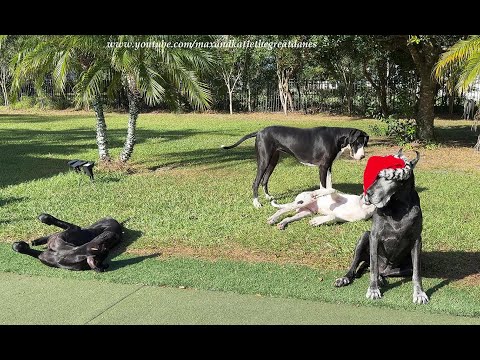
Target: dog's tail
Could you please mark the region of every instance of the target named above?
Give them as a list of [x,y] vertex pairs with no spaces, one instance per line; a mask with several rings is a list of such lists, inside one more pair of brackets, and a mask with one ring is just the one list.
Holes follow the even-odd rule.
[[244,141],[248,139],[256,136],[258,132],[254,132],[249,134],[243,137],[238,141],[235,144],[227,146],[225,145],[221,145],[221,148],[226,149],[230,149],[235,147],[242,143]]
[[277,201],[273,200],[269,203],[272,204],[270,205],[276,208],[283,209],[281,208],[285,208],[285,204],[279,204],[275,202]]

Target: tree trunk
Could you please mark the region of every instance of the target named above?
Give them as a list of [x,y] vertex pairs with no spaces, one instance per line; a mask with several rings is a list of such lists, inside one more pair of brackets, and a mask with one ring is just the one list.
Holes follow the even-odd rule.
[[421,79],[418,103],[418,107],[416,120],[417,124],[417,137],[421,140],[429,141],[434,140],[434,106],[436,94],[436,82],[430,75],[424,76]]
[[232,103],[233,99],[233,91],[230,90],[230,87],[228,91],[229,95],[229,109],[231,116],[233,113],[233,107]]
[[120,157],[120,161],[124,163],[128,161],[133,153],[134,147],[136,140],[135,134],[136,128],[136,121],[138,117],[139,111],[140,95],[133,77],[127,77],[128,84],[127,89],[127,94],[129,106],[129,117],[127,133],[126,140],[122,151]]
[[107,128],[104,115],[103,108],[103,101],[99,93],[95,98],[92,104],[95,112],[97,121],[96,128],[96,138],[99,155],[100,161],[109,162],[111,159],[109,153],[107,137]]
[[386,61],[379,61],[376,63],[376,67],[378,79],[378,85],[374,80],[370,72],[368,71],[367,66],[368,65],[367,61],[364,61],[363,66],[363,71],[364,75],[367,80],[371,85],[374,90],[380,105],[380,109],[383,117],[388,117],[389,111],[387,101],[387,78],[388,80],[387,71],[388,65]]
[[387,61],[380,61],[376,64],[377,66],[377,72],[379,80],[379,92],[377,95],[379,100],[382,113],[383,116],[386,117],[388,116],[389,112],[387,101],[387,87],[388,77],[387,73],[388,69],[388,65]]
[[455,97],[454,93],[448,95],[448,101],[449,111],[449,115],[452,115],[453,113],[454,107],[454,103]]
[[290,110],[292,111],[296,110],[294,108],[292,96],[290,91],[287,92],[288,103],[290,107]]
[[247,82],[247,95],[248,99],[247,100],[248,108],[248,112],[252,112],[251,99],[251,93],[250,82]]
[[5,106],[9,106],[8,92],[7,87],[7,83],[9,75],[8,74],[8,70],[6,67],[2,66],[1,68],[0,79],[0,83],[2,90],[4,100],[4,104]]
[[351,81],[349,81],[347,89],[347,104],[349,116],[352,116],[353,112],[353,82]]
[[420,44],[410,43],[407,46],[417,69],[417,73],[420,77],[420,87],[417,112],[416,116],[417,128],[417,138],[424,141],[431,141],[435,139],[434,132],[434,109],[435,99],[437,91],[436,82],[432,75],[433,69],[438,60],[442,50],[440,46],[436,45],[432,42],[421,42]]
[[474,145],[474,149],[477,151],[480,151],[480,134],[477,139],[477,142],[475,146]]

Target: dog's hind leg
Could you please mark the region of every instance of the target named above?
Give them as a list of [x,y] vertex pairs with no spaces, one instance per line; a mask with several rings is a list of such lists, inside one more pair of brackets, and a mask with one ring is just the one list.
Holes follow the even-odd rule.
[[47,244],[48,240],[49,240],[50,236],[45,236],[31,241],[31,245],[34,246]]
[[353,261],[351,266],[347,273],[343,277],[336,279],[334,284],[336,287],[340,287],[345,286],[351,283],[358,273],[362,272],[368,267],[369,261],[369,247],[370,231],[366,231],[358,240],[355,248]]
[[312,215],[312,212],[309,210],[304,210],[300,211],[296,214],[290,217],[284,219],[279,223],[277,225],[278,229],[283,230],[284,230],[288,223],[289,224],[290,223]]
[[257,156],[257,172],[256,177],[252,185],[253,197],[253,203],[254,207],[259,208],[262,206],[258,199],[258,188],[266,172],[270,162],[271,158],[274,154],[272,154],[274,148],[267,148],[263,141],[258,141],[258,136],[255,145]]
[[74,230],[78,230],[82,229],[78,226],[58,219],[49,214],[43,213],[42,213],[38,218],[41,222],[48,225],[52,225],[56,226],[65,230],[70,229]]
[[262,185],[264,190],[265,196],[268,200],[272,200],[273,198],[274,197],[269,194],[268,187],[268,182],[270,177],[278,162],[280,156],[280,152],[276,151],[272,156],[270,160],[267,168],[265,172],[261,181],[261,185]]
[[41,253],[42,255],[42,251],[30,248],[30,247],[26,242],[22,241],[17,241],[19,242],[14,242],[12,245],[12,249],[17,252],[31,256],[35,258],[38,258]]

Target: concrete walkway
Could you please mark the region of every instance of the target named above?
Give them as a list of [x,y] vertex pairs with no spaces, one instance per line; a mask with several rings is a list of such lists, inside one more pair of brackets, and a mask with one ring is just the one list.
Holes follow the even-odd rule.
[[291,299],[276,298],[199,290],[170,288],[134,285],[123,285],[91,280],[72,280],[4,273],[0,273],[0,324],[480,324],[480,318],[473,318],[430,314],[370,307],[360,307]]

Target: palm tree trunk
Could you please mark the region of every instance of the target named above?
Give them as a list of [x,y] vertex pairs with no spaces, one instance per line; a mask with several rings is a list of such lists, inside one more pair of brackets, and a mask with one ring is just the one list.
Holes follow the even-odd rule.
[[4,104],[5,106],[9,106],[8,91],[6,86],[8,79],[8,69],[4,66],[2,66],[1,71],[0,84],[1,82],[2,91],[4,100]]
[[137,89],[133,79],[130,78],[128,79],[127,94],[129,105],[129,117],[127,133],[126,140],[122,151],[120,157],[120,161],[124,163],[128,161],[133,153],[134,147],[136,140],[135,136],[136,126],[136,121],[138,117],[139,111],[139,101],[140,97]]
[[98,94],[93,101],[93,105],[97,120],[96,133],[97,146],[98,148],[100,161],[108,162],[111,161],[108,148],[107,133],[107,128],[104,115],[103,108],[103,101],[100,94]]

